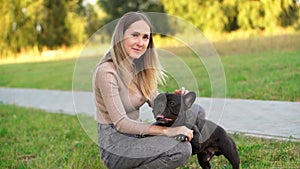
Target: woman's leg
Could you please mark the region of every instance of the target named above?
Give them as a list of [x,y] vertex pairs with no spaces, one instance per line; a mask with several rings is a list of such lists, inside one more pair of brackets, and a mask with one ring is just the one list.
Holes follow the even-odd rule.
[[131,169],[129,168],[142,169],[174,169],[178,167],[183,166],[187,161],[191,155],[192,151],[191,146],[189,142],[182,142],[170,150],[166,152],[159,155],[146,158],[132,158],[120,156],[111,153],[104,150],[100,150],[101,157],[103,161],[104,164],[110,169]]
[[144,163],[137,167],[135,168],[142,169],[151,169],[155,168],[160,169],[158,168],[165,169],[174,169],[178,167],[183,166],[188,160],[192,153],[191,143],[190,145],[190,143],[186,141],[187,142],[182,142],[176,145],[175,147],[164,153],[159,156],[154,157],[144,161]]
[[188,159],[191,156],[192,150],[191,146],[189,142],[179,142],[173,138],[168,137],[164,136],[157,136],[142,138],[136,138],[125,135],[120,133],[115,130],[113,126],[105,125],[99,125],[98,131],[99,135],[99,145],[101,158],[103,162],[108,168],[113,169],[142,168],[175,168],[183,165]]

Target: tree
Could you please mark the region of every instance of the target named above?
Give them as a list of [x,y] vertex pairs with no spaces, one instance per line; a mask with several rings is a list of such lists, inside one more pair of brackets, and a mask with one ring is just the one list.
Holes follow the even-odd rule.
[[[245,30],[254,29],[264,29],[265,27],[264,18],[265,12],[262,3],[259,1],[243,1],[238,4],[238,23],[239,27]],[[275,18],[271,19],[274,20],[274,19]]]
[[298,19],[298,9],[295,1],[291,0],[262,0],[258,1],[243,1],[239,4],[238,23],[241,28],[246,29],[273,29],[276,27],[285,27],[293,25]]
[[[164,8],[162,4],[157,0],[99,0],[98,3],[101,8],[107,13],[107,17],[104,19],[105,23],[108,23],[116,19],[118,19],[124,14],[131,11],[150,12],[164,12]],[[154,30],[157,32],[163,32],[167,34],[168,33],[172,34],[172,30],[168,23],[167,18],[168,17],[163,17],[158,20],[155,18],[151,18],[151,15],[150,17],[151,22],[154,26]],[[160,25],[157,23],[165,23],[165,25]],[[112,34],[111,29],[113,28],[110,28],[109,34]]]
[[0,41],[1,45],[0,49],[0,53],[5,55],[9,52],[18,52],[24,47],[29,46],[33,46],[37,44],[37,24],[41,19],[39,12],[43,11],[43,8],[41,6],[43,0],[37,0],[33,1],[27,0],[28,1],[18,0],[12,0],[10,1],[1,1],[0,3],[1,9],[0,14],[1,12],[0,18],[1,16],[2,29],[3,29],[0,33],[1,40]]
[[85,28],[85,31],[88,36],[92,35],[94,33],[100,28],[104,25],[104,21],[102,19],[106,16],[104,11],[97,6],[91,5],[92,4],[87,4],[86,8],[86,12],[85,16],[87,17],[87,24]]
[[256,29],[272,29],[275,27],[285,27],[295,25],[299,19],[299,8],[295,0],[214,0],[188,0],[190,1],[182,0],[159,0],[163,5],[166,12],[173,15],[179,16],[189,21],[203,31],[216,31],[223,32],[225,31],[230,32],[241,28],[245,30]]
[[81,43],[86,39],[85,31],[86,21],[84,14],[84,7],[81,5],[83,0],[11,0],[9,1],[0,1],[1,10],[0,13],[1,24],[3,29],[0,33],[0,55],[6,55],[10,52],[16,53],[21,51],[22,48],[25,48],[37,46],[41,49],[44,45],[50,48],[54,48],[63,45],[69,45]]
[[[167,0],[160,0],[163,5],[166,12],[172,15],[175,15],[187,20],[203,31],[212,30],[221,32],[231,27],[227,25],[230,25],[229,21],[233,21],[234,23],[234,15],[230,20],[226,15],[226,10],[230,9],[222,3],[223,1],[200,0],[188,0],[190,1],[182,0],[171,1]],[[230,24],[234,26],[236,24]],[[231,5],[233,4],[228,3]]]
[[98,3],[101,8],[108,14],[106,20],[106,22],[110,22],[111,21],[119,18],[124,14],[130,11],[138,11],[149,12],[147,11],[154,12],[163,12],[163,8],[162,4],[158,3],[158,1],[156,0],[113,0],[99,0]]
[[74,44],[81,43],[86,39],[85,33],[86,19],[83,15],[84,15],[84,8],[80,5],[82,1],[72,0],[44,0],[44,6],[45,10],[43,13],[43,20],[41,24],[42,29],[38,39],[40,46],[46,46],[50,48],[53,48],[64,45],[69,46]]

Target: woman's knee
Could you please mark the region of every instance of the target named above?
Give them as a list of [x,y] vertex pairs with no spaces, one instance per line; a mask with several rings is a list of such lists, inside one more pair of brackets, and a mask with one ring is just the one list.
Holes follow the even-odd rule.
[[185,164],[191,156],[192,154],[192,148],[190,143],[188,142],[181,142],[172,149],[169,151],[168,158],[169,156],[168,160],[173,161],[171,162],[177,166],[181,166]]
[[180,142],[182,143],[178,144],[182,146],[181,150],[182,158],[183,161],[186,161],[191,157],[192,153],[192,147],[190,143],[191,142],[184,141],[186,142]]

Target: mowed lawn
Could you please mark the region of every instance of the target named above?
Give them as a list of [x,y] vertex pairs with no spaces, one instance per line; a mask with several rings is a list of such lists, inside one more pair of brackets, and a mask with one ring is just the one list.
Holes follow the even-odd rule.
[[[24,108],[0,103],[0,140],[1,144],[0,153],[0,168],[95,168],[105,168],[100,161],[97,144],[91,140],[82,128],[76,116],[50,113],[30,108]],[[226,97],[250,99],[296,101],[300,101],[300,50],[275,52],[269,51],[249,54],[224,55],[220,57],[226,78]],[[47,89],[64,90],[70,90],[75,89],[91,91],[92,71],[100,58],[80,58],[77,63],[76,60],[53,61],[49,62],[16,64],[0,65],[0,87],[13,87]],[[241,168],[253,169],[260,168],[299,168],[300,142],[273,140],[250,137],[238,133],[231,134],[236,143],[241,160]],[[191,70],[196,78],[200,97],[210,97],[212,92],[210,80],[206,68],[192,52],[177,48],[172,50]],[[213,168],[232,168],[223,156],[213,158],[212,162]],[[178,79],[173,79],[171,73],[166,86],[160,86],[161,91],[171,91],[179,87]],[[182,169],[195,169],[199,167],[194,155]]]
[[[248,54],[243,54],[227,56],[221,56],[221,62],[224,69],[226,80],[226,97],[231,98],[270,100],[300,101],[300,50],[295,51],[267,52]],[[73,72],[75,81],[75,85],[83,85],[77,88],[81,90],[91,91],[92,72],[100,58],[80,58],[76,65],[76,60],[53,61],[49,62],[16,64],[0,65],[0,87],[14,87],[63,90],[72,90]],[[211,83],[205,66],[200,62],[198,57],[194,55],[189,51],[183,51],[180,49],[173,49],[173,53],[177,54],[191,70],[197,82],[200,97],[211,97]],[[161,91],[172,91],[180,86],[177,79],[172,79],[172,73],[167,80],[167,85],[159,87]],[[190,81],[184,78],[180,81]]]
[[[0,103],[0,140],[1,144],[0,153],[0,168],[10,168],[23,169],[28,168],[55,169],[59,168],[74,169],[105,169],[100,159],[97,144],[90,139],[80,125],[76,116],[62,114],[48,113],[44,111],[28,108],[23,108],[11,105],[5,105]],[[241,161],[241,168],[249,169],[266,168],[299,168],[300,150],[300,142],[285,141],[248,137],[241,134],[233,134],[232,136],[236,143]],[[231,169],[229,162],[222,156],[214,157],[211,163],[214,168]],[[193,156],[184,167],[180,169],[196,169],[200,168],[197,162],[196,156]]]

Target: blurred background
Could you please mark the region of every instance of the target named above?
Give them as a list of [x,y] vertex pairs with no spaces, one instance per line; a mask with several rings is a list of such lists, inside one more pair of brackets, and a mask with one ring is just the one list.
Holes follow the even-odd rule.
[[[290,50],[299,49],[299,42],[295,39],[299,39],[300,21],[300,0],[215,0],[179,0],[175,1],[161,0],[53,0],[2,0],[0,3],[1,8],[0,13],[1,26],[2,30],[0,33],[0,64],[7,63],[73,57],[77,57],[83,44],[100,28],[106,24],[120,17],[125,13],[129,11],[159,12],[180,17],[190,22],[203,32],[206,37],[214,44],[220,55],[236,53],[260,52],[267,49],[280,50],[285,49]],[[181,46],[166,37],[160,36],[156,39],[158,46]],[[177,33],[178,29],[168,25],[174,24],[166,22],[165,31],[168,34],[173,35]],[[106,37],[101,37],[95,41],[107,41]],[[261,42],[261,46],[256,44]],[[250,46],[255,43],[255,47]]]
[[[110,40],[114,24],[127,11],[140,11],[150,13],[155,33],[154,39],[162,63],[168,74],[167,85],[159,86],[159,90],[172,92],[182,86],[192,90],[198,90],[197,96],[207,98],[215,97],[238,101],[233,103],[227,102],[227,110],[231,113],[222,115],[225,128],[238,132],[230,134],[235,140],[241,159],[241,168],[253,169],[262,168],[299,168],[300,150],[299,135],[300,72],[300,0],[0,0],[0,143],[0,168],[105,168],[99,157],[98,147],[89,136],[97,138],[96,123],[92,117],[86,117],[84,113],[94,113],[93,109],[85,112],[78,107],[94,108],[92,97],[92,76],[95,66],[110,46]],[[219,157],[213,159],[212,168],[232,168],[226,159]],[[195,156],[181,169],[194,169],[200,167]],[[67,109],[74,113],[74,104],[77,109],[78,117],[65,114]],[[249,137],[246,133],[263,133],[263,138]],[[192,48],[207,58],[198,57]],[[221,68],[219,73],[208,68]],[[182,74],[183,70],[190,70],[189,74]],[[265,139],[272,136],[278,136],[277,139]],[[215,74],[215,84],[210,76]],[[76,91],[78,95],[72,95],[72,91]],[[241,128],[233,130],[236,125]],[[212,54],[216,60],[212,61]],[[9,103],[4,100],[10,99]]]

